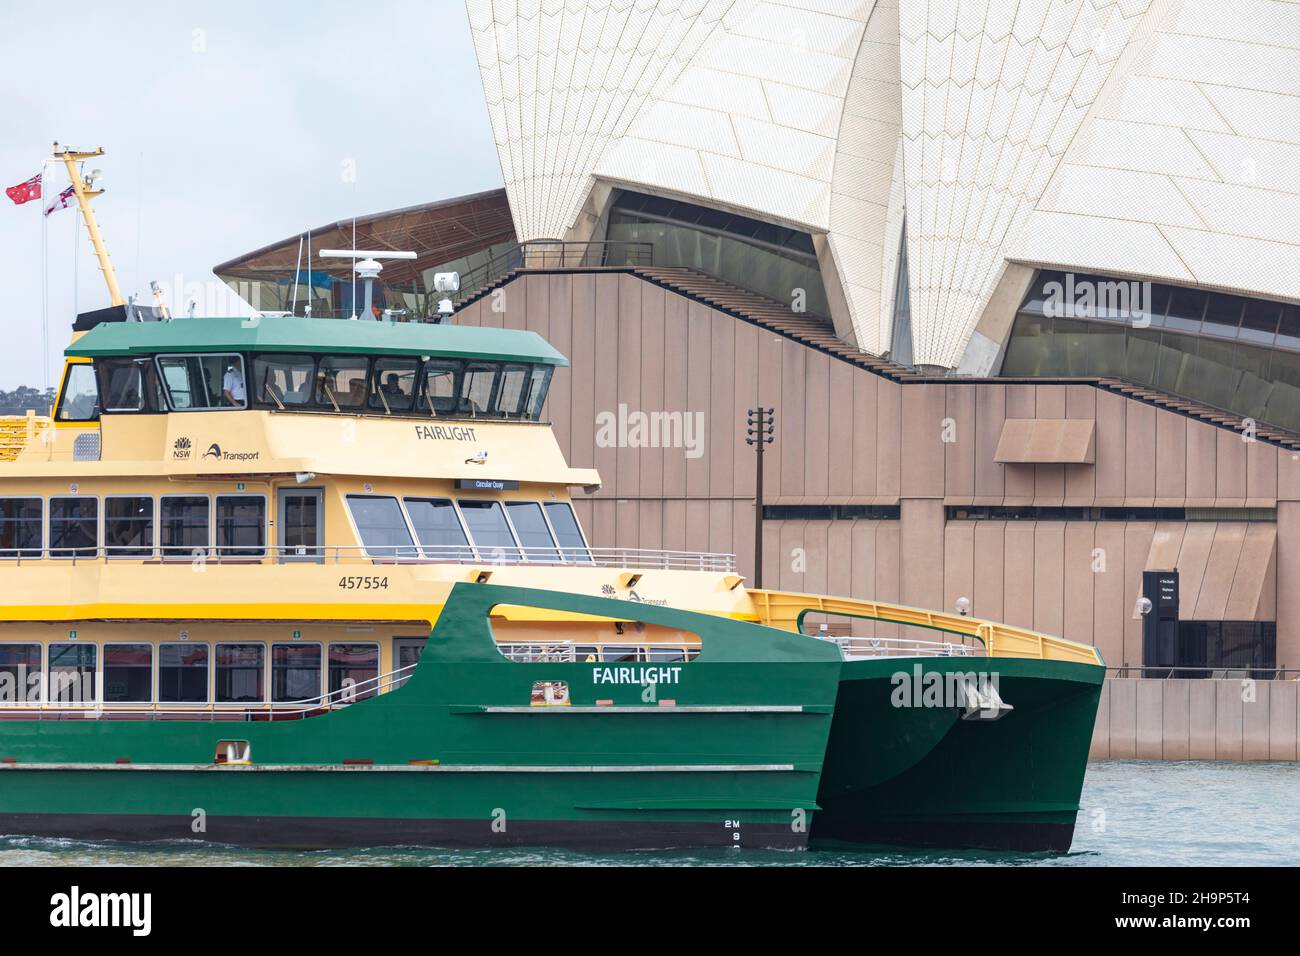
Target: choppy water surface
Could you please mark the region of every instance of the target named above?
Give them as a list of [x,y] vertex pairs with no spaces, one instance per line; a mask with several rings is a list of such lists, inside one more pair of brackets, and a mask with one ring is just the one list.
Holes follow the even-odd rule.
[[306,852],[255,851],[198,845],[128,846],[0,836],[0,866],[43,865],[93,866],[203,865],[212,866],[356,865],[449,866],[581,866],[585,865],[696,866],[734,865],[781,866],[975,865],[1081,866],[1300,865],[1300,764],[1218,763],[1157,763],[1133,761],[1108,761],[1089,764],[1073,848],[1067,856],[907,851],[892,849],[782,851],[734,850],[587,854],[555,850],[475,850],[389,849]]

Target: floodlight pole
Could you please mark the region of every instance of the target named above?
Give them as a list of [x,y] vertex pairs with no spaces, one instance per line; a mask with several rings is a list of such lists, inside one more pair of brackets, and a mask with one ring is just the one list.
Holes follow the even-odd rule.
[[753,582],[755,588],[762,588],[763,540],[763,461],[765,446],[774,442],[775,419],[773,407],[760,407],[748,410],[746,443],[755,447],[756,459],[755,526],[755,552]]

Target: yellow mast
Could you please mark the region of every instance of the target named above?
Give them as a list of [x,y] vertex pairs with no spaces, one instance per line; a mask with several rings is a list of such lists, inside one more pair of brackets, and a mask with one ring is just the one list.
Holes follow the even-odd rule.
[[104,155],[103,147],[90,152],[78,151],[70,147],[62,147],[56,141],[53,148],[54,158],[64,162],[102,272],[110,294],[112,307],[124,305],[125,301],[120,292],[115,273],[89,200],[102,195],[103,190],[88,189],[77,167],[79,161]]

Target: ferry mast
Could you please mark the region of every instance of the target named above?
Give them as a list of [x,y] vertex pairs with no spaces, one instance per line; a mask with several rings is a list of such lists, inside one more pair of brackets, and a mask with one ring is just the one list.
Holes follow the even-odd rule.
[[79,162],[104,155],[104,150],[101,146],[93,151],[82,151],[54,142],[53,147],[53,157],[64,162],[85,224],[109,292],[112,306],[117,307],[125,304],[119,288],[114,269],[97,223],[90,200],[103,194],[103,189],[96,189],[82,177],[77,166]]

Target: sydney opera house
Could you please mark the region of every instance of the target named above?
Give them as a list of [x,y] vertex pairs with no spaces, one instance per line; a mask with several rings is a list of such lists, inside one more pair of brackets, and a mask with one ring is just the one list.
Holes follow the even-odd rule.
[[[435,315],[434,272],[461,272],[454,322],[535,329],[572,359],[551,388],[547,411],[574,466],[599,468],[604,486],[581,503],[593,544],[735,552],[745,573],[792,590],[840,593],[950,610],[964,597],[975,613],[1097,644],[1117,676],[1180,675],[1151,699],[1147,681],[1111,681],[1098,738],[1113,756],[1148,756],[1129,725],[1147,707],[1163,723],[1162,756],[1296,757],[1296,693],[1243,711],[1239,689],[1213,677],[1295,677],[1300,661],[1300,338],[1300,4],[1275,0],[542,0],[467,0],[467,15],[505,188],[358,218],[359,246],[417,251],[418,259],[386,266],[374,311],[413,320]],[[347,262],[306,256],[298,235],[215,268],[225,281],[256,294],[259,307],[342,315],[354,310]],[[775,440],[765,453],[761,568],[755,567],[755,453],[745,440],[748,409],[775,409]],[[350,243],[351,221],[313,231],[308,250]],[[622,427],[634,418],[699,425],[661,430]]]

